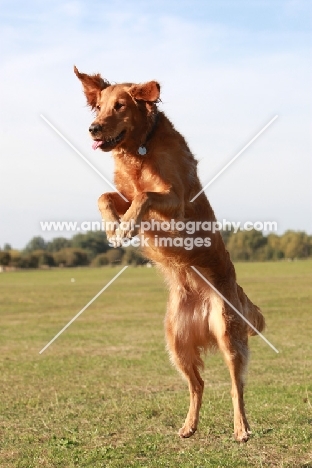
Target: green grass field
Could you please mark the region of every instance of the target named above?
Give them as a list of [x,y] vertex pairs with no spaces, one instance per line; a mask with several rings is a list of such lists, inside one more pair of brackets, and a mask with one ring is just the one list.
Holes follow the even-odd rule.
[[233,438],[233,422],[229,375],[220,355],[206,355],[205,390],[199,429],[192,439],[182,440],[176,435],[188,409],[188,390],[186,384],[171,366],[165,348],[163,325],[167,294],[161,277],[155,269],[129,267],[41,356],[39,352],[54,336],[121,268],[92,269],[88,268],[4,273],[0,274],[1,320],[0,360],[1,364],[1,439],[0,466],[5,468],[18,467],[92,467],[156,467],[200,468],[207,467],[312,467],[312,338],[311,289],[312,262],[297,262],[236,264],[238,280],[255,303],[262,307],[267,323],[265,335],[281,353],[276,353],[257,336],[250,339],[251,355],[246,391],[247,412],[253,435],[247,444],[237,444]]

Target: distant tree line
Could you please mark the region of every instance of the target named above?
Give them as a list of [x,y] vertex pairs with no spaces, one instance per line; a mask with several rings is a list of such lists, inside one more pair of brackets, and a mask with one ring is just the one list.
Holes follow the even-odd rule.
[[[148,262],[141,253],[139,249],[133,247],[121,248],[111,248],[104,232],[99,231],[76,235],[71,239],[60,237],[55,238],[51,241],[45,241],[42,237],[38,236],[31,239],[23,250],[14,250],[9,244],[5,244],[0,251],[0,265],[5,267],[20,268],[35,268],[88,266],[97,267],[109,265],[124,264],[140,265]],[[287,231],[282,235],[270,234],[265,237],[261,231],[251,230],[253,231],[240,231],[236,233],[225,230],[222,234],[226,247],[230,254],[233,261],[273,261],[287,259],[291,260],[312,257],[312,236],[300,231]]]
[[23,250],[19,251],[11,248],[10,244],[5,244],[2,251],[0,248],[0,265],[7,267],[20,268],[35,268],[88,266],[96,267],[108,265],[125,264],[138,265],[146,263],[147,261],[137,248],[131,247],[115,249],[109,246],[105,232],[97,231],[99,232],[89,232],[85,234],[77,234],[71,239],[60,237],[55,238],[51,241],[46,241],[40,236],[33,237],[27,244]]
[[232,232],[224,232],[223,237],[227,248],[233,261],[267,261],[287,259],[293,260],[307,258],[312,256],[312,236],[300,231],[294,231],[288,230],[282,236],[272,233],[265,237],[262,232],[254,230],[250,231],[239,231],[235,234]]

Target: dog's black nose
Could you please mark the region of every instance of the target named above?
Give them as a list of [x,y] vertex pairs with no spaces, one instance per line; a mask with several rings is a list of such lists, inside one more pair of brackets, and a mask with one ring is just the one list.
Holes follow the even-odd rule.
[[89,132],[93,135],[94,135],[102,130],[102,126],[99,124],[91,124],[89,128]]

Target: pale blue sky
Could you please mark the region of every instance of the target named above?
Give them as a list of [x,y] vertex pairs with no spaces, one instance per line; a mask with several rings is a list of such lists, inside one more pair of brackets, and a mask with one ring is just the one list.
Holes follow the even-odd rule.
[[100,72],[111,81],[142,81],[157,79],[162,85],[162,109],[185,136],[198,159],[200,179],[206,184],[276,113],[280,117],[206,192],[219,219],[238,221],[277,220],[280,233],[288,229],[312,231],[311,212],[311,2],[307,1],[92,1],[0,1],[1,98],[0,131],[1,171],[0,194],[0,246],[7,242],[20,249],[35,235],[42,235],[47,239],[60,234],[47,235],[41,232],[39,222],[45,220],[98,220],[97,197],[110,188],[39,118],[40,112],[51,120],[108,179],[113,179],[113,163],[110,154],[92,151],[87,129],[92,117],[85,105],[80,85],[72,70],[75,63],[82,72]]

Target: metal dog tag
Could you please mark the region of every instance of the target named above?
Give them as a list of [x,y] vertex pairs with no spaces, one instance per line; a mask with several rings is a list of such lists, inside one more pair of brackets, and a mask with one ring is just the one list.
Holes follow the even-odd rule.
[[145,146],[140,146],[138,149],[138,154],[142,156],[146,155],[147,151]]

